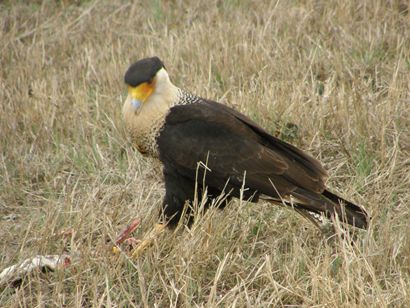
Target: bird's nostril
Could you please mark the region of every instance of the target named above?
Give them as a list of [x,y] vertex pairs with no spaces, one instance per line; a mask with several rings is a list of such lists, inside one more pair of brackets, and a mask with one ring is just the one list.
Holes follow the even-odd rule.
[[131,102],[132,106],[136,109],[138,109],[141,105],[142,104],[140,100],[136,99],[132,99]]

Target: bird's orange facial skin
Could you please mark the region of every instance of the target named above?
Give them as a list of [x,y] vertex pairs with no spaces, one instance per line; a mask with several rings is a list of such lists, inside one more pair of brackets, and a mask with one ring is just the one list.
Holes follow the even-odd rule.
[[135,87],[129,86],[128,87],[128,92],[132,99],[135,99],[141,101],[141,102],[145,102],[152,93],[154,89],[154,82],[148,83],[150,82],[145,82]]

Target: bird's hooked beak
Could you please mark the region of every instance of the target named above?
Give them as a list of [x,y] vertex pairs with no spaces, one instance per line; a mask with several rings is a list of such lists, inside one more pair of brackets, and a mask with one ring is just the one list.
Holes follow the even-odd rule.
[[147,100],[152,93],[154,89],[154,82],[145,82],[135,87],[129,86],[128,87],[128,95],[131,101],[132,106],[136,109],[136,110],[140,108],[143,103]]

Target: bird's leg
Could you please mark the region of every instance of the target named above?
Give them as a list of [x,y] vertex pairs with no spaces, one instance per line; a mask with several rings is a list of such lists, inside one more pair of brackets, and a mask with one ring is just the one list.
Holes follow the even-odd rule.
[[158,223],[156,224],[155,224],[153,229],[149,232],[138,246],[131,251],[131,258],[135,259],[139,258],[142,254],[149,246],[153,244],[155,238],[161,234],[165,228],[166,225],[162,223]]

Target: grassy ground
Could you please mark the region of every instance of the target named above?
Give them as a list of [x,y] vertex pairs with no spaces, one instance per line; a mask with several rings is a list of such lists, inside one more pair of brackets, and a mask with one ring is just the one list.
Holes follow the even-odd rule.
[[[78,263],[63,271],[34,274],[26,278],[18,289],[3,286],[0,290],[0,307],[28,306],[107,306],[184,307],[247,306],[410,307],[410,9],[407,1],[366,0],[362,1],[188,1],[144,1],[135,3],[116,1],[7,1],[0,4],[0,270],[24,259],[39,254],[71,253],[79,258]],[[328,243],[313,226],[291,211],[264,204],[251,205],[244,202],[234,202],[224,211],[211,210],[190,229],[164,235],[137,261],[110,254],[109,242],[134,217],[142,218],[142,226],[135,235],[141,237],[156,220],[163,192],[158,166],[132,149],[123,128],[120,112],[126,89],[123,83],[123,75],[129,64],[137,59],[155,54],[163,59],[174,83],[202,96],[219,100],[244,112],[270,131],[308,151],[321,160],[329,171],[329,188],[366,207],[373,217],[369,232],[358,232],[354,246],[340,239]],[[65,237],[58,234],[70,228],[76,230],[73,236]],[[297,133],[288,129],[288,122],[298,125]]]

